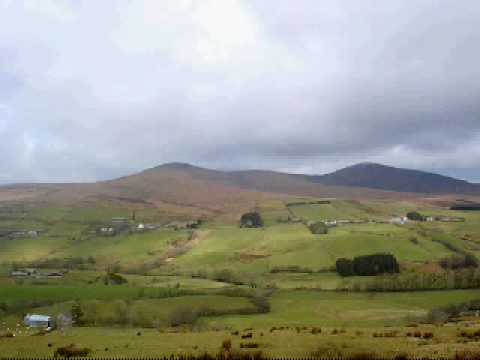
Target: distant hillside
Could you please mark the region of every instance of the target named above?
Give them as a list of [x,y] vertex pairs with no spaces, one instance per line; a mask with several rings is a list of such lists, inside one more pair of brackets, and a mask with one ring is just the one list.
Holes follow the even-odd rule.
[[261,170],[229,171],[212,170],[181,163],[170,163],[117,179],[94,183],[70,184],[21,184],[0,187],[0,202],[25,202],[64,205],[95,206],[105,204],[112,206],[161,208],[167,211],[176,210],[213,215],[217,214],[237,214],[247,209],[254,207],[257,202],[268,198],[289,199],[293,196],[311,197],[320,198],[333,197],[341,199],[395,199],[416,198],[425,194],[453,194],[480,195],[479,185],[443,176],[420,171],[401,169],[375,164],[359,164],[322,176],[312,176]]
[[146,171],[134,176],[150,176],[169,173],[184,174],[188,174],[191,178],[240,189],[278,195],[283,194],[296,196],[329,197],[348,198],[352,199],[359,198],[397,198],[400,194],[389,191],[381,191],[373,189],[366,189],[343,186],[338,186],[334,184],[323,184],[312,181],[310,177],[303,175],[282,173],[273,171],[265,170],[221,171],[202,168],[186,164],[172,163],[160,166]]
[[321,197],[333,197],[353,199],[368,198],[399,198],[407,195],[386,191],[321,184],[306,176],[259,170],[245,171],[225,171],[213,170],[180,163],[170,163],[117,179],[95,183],[73,184],[23,184],[0,187],[0,201],[23,201],[63,205],[95,206],[100,203],[117,206],[158,207],[173,206],[183,208],[187,207],[204,210],[211,214],[236,213],[253,208],[258,201],[268,198],[286,199],[292,196]]
[[347,186],[386,190],[401,192],[432,194],[463,194],[480,195],[480,184],[475,184],[449,177],[422,171],[398,168],[372,163],[361,163],[334,172],[323,176],[312,176],[311,178],[314,182],[326,185]]

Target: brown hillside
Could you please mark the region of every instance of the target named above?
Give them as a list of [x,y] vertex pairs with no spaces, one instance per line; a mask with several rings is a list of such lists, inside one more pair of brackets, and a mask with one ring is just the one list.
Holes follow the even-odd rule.
[[395,199],[412,198],[418,195],[370,189],[327,185],[312,182],[307,176],[280,173],[269,171],[237,171],[229,172],[205,169],[184,164],[166,164],[140,173],[105,182],[78,184],[29,184],[9,186],[0,188],[0,201],[24,201],[63,205],[95,206],[100,203],[110,203],[118,206],[141,207],[157,207],[174,206],[201,209],[210,214],[236,213],[253,208],[258,201],[268,198],[276,198],[287,199],[293,196],[346,198],[351,199],[373,198],[378,199]]

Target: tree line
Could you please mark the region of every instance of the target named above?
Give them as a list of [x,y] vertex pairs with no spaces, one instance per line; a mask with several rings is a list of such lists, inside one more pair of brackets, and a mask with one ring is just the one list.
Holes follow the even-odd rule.
[[454,271],[450,270],[436,273],[420,273],[414,272],[398,274],[385,274],[374,278],[368,281],[359,282],[357,281],[345,281],[336,289],[339,291],[355,291],[378,292],[413,291],[438,290],[469,289],[476,289],[480,288],[480,269],[472,268]]

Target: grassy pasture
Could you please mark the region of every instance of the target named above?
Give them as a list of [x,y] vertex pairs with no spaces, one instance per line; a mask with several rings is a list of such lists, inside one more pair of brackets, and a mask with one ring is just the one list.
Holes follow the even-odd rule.
[[[55,348],[73,343],[90,348],[94,357],[144,357],[167,356],[174,354],[188,354],[217,353],[223,340],[231,339],[233,349],[239,350],[243,340],[238,336],[232,336],[231,331],[185,331],[180,329],[173,332],[162,332],[152,329],[141,329],[99,328],[75,328],[63,335],[57,332],[43,336],[31,336],[31,332],[23,333],[12,339],[0,339],[2,355],[7,357],[14,356],[52,356]],[[310,328],[302,329],[299,333],[294,329],[288,329],[272,332],[252,329],[253,337],[252,341],[258,343],[261,351],[270,356],[294,357],[303,358],[314,353],[333,356],[357,352],[378,353],[392,356],[398,352],[420,357],[435,354],[439,356],[446,355],[453,355],[456,351],[475,350],[478,345],[474,343],[463,343],[457,335],[458,331],[456,327],[446,327],[438,328],[427,326],[416,329],[421,332],[432,331],[435,335],[434,340],[424,341],[405,336],[407,332],[412,332],[412,328],[366,329],[362,328],[347,329],[345,334],[333,335],[333,328],[322,328],[322,333],[316,335],[310,334]],[[398,335],[393,338],[376,338],[371,335],[375,332],[384,332],[397,331]]]
[[[239,327],[240,335],[251,332],[253,337],[250,341],[259,345],[259,350],[269,356],[291,357],[304,358],[312,355],[336,357],[351,353],[374,353],[390,356],[401,353],[414,357],[451,356],[456,352],[469,351],[478,351],[478,342],[466,342],[459,336],[460,330],[465,329],[464,323],[453,326],[436,327],[427,325],[414,328],[404,327],[353,328],[321,327],[321,334],[311,334],[311,327],[291,327],[273,331],[260,329],[245,330]],[[174,354],[188,354],[217,353],[223,340],[230,339],[234,350],[240,350],[240,344],[244,342],[240,336],[232,335],[231,330],[203,330],[193,331],[186,329],[177,329],[169,331],[160,331],[153,329],[98,327],[92,328],[72,328],[65,334],[54,332],[45,336],[32,336],[33,332],[22,328],[14,339],[0,339],[3,356],[51,356],[56,347],[68,345],[72,343],[92,349],[91,356],[102,357],[144,357],[167,356]],[[430,332],[435,335],[430,341],[406,336],[415,331],[422,333]],[[394,337],[378,337],[373,334],[394,334]],[[468,327],[472,331],[480,328],[480,323]]]
[[[219,227],[212,230],[194,249],[178,258],[172,264],[172,269],[181,270],[196,268],[212,269],[219,268],[228,268],[238,272],[257,273],[265,273],[275,266],[297,265],[315,270],[327,269],[333,266],[338,258],[346,256],[352,257],[362,255],[381,252],[392,253],[401,261],[422,261],[435,260],[453,253],[440,243],[429,240],[416,232],[415,228],[405,227],[387,224],[370,224],[352,225],[334,228],[326,235],[312,235],[303,224],[278,224],[261,229],[240,229],[236,227]],[[409,240],[414,236],[419,240],[416,245]]]
[[[294,265],[308,266],[316,270],[332,266],[337,258],[347,255],[352,256],[376,252],[391,252],[402,261],[421,261],[434,260],[452,253],[442,243],[432,241],[435,237],[444,239],[465,250],[480,254],[480,214],[456,212],[431,207],[421,208],[409,202],[355,201],[343,201],[333,200],[331,204],[307,205],[294,206],[289,209],[296,215],[311,220],[330,218],[356,219],[387,218],[415,209],[429,215],[463,216],[467,220],[463,223],[429,223],[400,226],[381,224],[348,225],[331,229],[329,234],[324,236],[313,236],[303,224],[279,224],[278,218],[287,218],[289,213],[283,201],[269,200],[257,205],[266,223],[266,229],[239,229],[238,225],[206,224],[209,233],[188,252],[177,258],[173,263],[162,270],[187,272],[199,268],[214,269],[229,268],[233,270],[257,275],[267,272],[271,267]],[[117,262],[133,266],[157,260],[177,241],[187,237],[187,233],[169,230],[109,238],[85,234],[90,224],[100,221],[106,221],[115,216],[131,216],[131,211],[126,209],[52,208],[32,210],[24,220],[8,220],[18,224],[22,222],[36,228],[41,225],[48,231],[38,238],[14,239],[1,239],[0,244],[0,263],[15,261],[31,261],[48,257],[88,256],[95,255],[101,265]],[[153,209],[136,210],[136,218],[155,218],[162,211]],[[410,242],[410,238],[418,238],[418,245]],[[40,221],[40,225],[36,224],[33,219]],[[0,226],[7,227],[0,220]],[[468,235],[468,241],[461,238]]]
[[480,297],[480,290],[464,290],[428,292],[380,293],[344,293],[321,291],[284,291],[276,292],[271,299],[271,313],[252,316],[235,315],[214,319],[205,319],[209,325],[219,327],[224,326],[241,329],[251,327],[259,329],[264,329],[274,326],[309,326],[332,327],[366,327],[397,326],[406,325],[411,317],[420,317],[426,315],[428,310],[442,306],[469,301]]
[[[411,202],[361,201],[333,200],[331,204],[293,206],[288,209],[283,201],[269,199],[255,204],[265,221],[264,229],[239,229],[235,214],[228,214],[228,222],[221,217],[202,225],[201,234],[186,250],[175,255],[146,275],[125,275],[129,284],[120,286],[103,286],[100,281],[92,284],[104,271],[71,271],[62,279],[15,281],[6,277],[10,261],[31,261],[46,258],[81,257],[95,256],[99,270],[105,265],[117,263],[133,267],[163,259],[174,249],[188,241],[189,231],[164,230],[116,237],[100,237],[86,232],[92,226],[117,216],[131,217],[131,210],[114,208],[31,208],[22,220],[17,213],[0,217],[0,227],[7,228],[48,230],[38,238],[14,239],[0,239],[0,302],[14,303],[28,300],[49,301],[34,311],[53,314],[70,309],[72,301],[79,300],[90,313],[99,314],[98,324],[106,323],[125,307],[131,319],[150,326],[153,320],[162,331],[150,329],[137,330],[127,321],[124,328],[74,328],[64,336],[56,332],[43,336],[27,336],[33,333],[24,333],[13,339],[0,339],[0,346],[5,354],[51,355],[54,347],[72,342],[92,348],[96,356],[158,355],[185,352],[217,351],[223,339],[232,338],[234,347],[238,348],[241,340],[230,332],[253,327],[254,339],[267,354],[302,356],[323,347],[342,352],[357,349],[398,349],[424,355],[433,350],[441,353],[471,346],[462,343],[455,326],[436,328],[420,325],[422,329],[435,330],[435,340],[423,342],[404,337],[375,339],[371,333],[404,326],[414,318],[423,317],[430,309],[480,298],[480,290],[385,293],[348,293],[308,290],[312,289],[333,290],[345,281],[363,282],[370,278],[342,279],[334,273],[325,271],[333,266],[338,258],[382,252],[393,253],[402,264],[425,264],[456,253],[448,244],[480,256],[480,213],[456,212]],[[410,223],[404,226],[388,224],[361,224],[332,227],[327,235],[312,235],[306,226],[300,223],[283,223],[291,213],[307,220],[336,219],[373,219],[384,220],[416,209],[425,215],[460,216],[467,220],[461,223]],[[271,312],[264,314],[239,315],[241,311],[253,305],[247,297],[224,296],[230,289],[254,291],[246,285],[236,287],[230,283],[212,280],[215,274],[226,269],[246,283],[253,282],[260,287],[274,285],[277,289],[270,298]],[[208,307],[227,315],[201,317],[192,328],[165,329],[170,313],[180,307],[189,307],[196,310]],[[181,207],[172,205],[171,214],[163,208],[135,210],[138,221],[162,221],[190,213],[200,214],[201,210],[186,209],[182,215]],[[273,268],[291,266],[310,268],[311,273],[270,273]],[[17,324],[22,314],[0,314],[0,321]],[[324,330],[321,335],[312,335],[307,328],[297,333],[295,327],[320,327]],[[332,335],[333,328],[346,328],[346,334]],[[291,327],[279,332],[270,333],[270,327]],[[191,278],[198,271],[204,272],[209,278]],[[410,329],[400,328],[403,334]]]
[[0,300],[6,302],[16,302],[24,300],[51,300],[54,302],[60,302],[72,300],[80,300],[95,299],[99,300],[118,299],[134,299],[138,297],[141,289],[145,297],[158,297],[160,298],[170,296],[175,293],[175,289],[157,288],[140,288],[123,285],[121,286],[106,286],[102,285],[92,286],[77,286],[33,285],[2,285],[0,288]]

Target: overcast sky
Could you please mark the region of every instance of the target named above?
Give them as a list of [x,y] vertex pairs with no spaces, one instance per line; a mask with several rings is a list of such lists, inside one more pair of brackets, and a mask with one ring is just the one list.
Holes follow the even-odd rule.
[[35,181],[90,181],[115,177],[167,162],[180,161],[210,167],[230,169],[261,168],[292,172],[323,173],[358,162],[371,161],[397,166],[431,170],[480,182],[480,4],[479,0],[445,1],[409,0],[293,1],[287,0],[237,1],[230,0],[70,1],[39,0],[35,1],[0,0],[0,182]]

